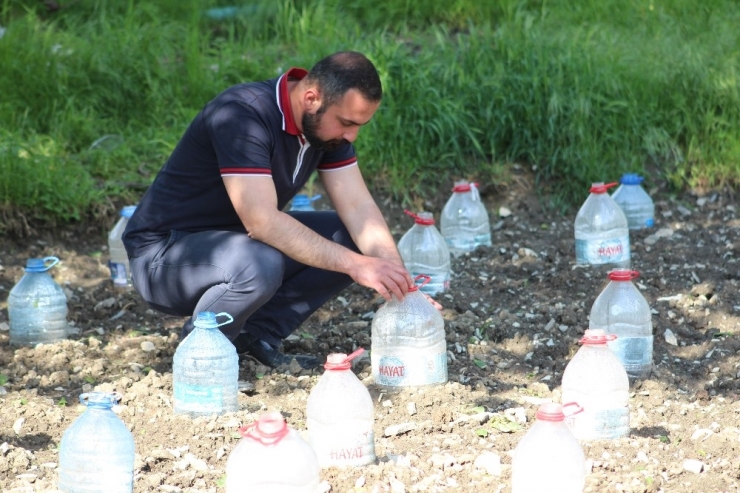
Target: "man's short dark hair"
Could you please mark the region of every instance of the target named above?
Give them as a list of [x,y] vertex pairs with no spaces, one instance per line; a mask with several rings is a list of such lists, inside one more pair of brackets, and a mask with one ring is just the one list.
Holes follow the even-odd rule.
[[380,78],[376,69],[372,62],[359,52],[349,51],[343,51],[328,56],[322,59],[313,66],[306,77],[306,82],[317,86],[322,102],[322,112],[340,100],[351,89],[357,90],[369,102],[379,102],[382,97],[382,88]]

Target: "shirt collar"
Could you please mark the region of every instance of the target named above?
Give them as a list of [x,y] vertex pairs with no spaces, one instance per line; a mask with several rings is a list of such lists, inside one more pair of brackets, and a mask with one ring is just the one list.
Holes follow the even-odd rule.
[[288,79],[301,80],[309,73],[305,69],[293,67],[280,77],[277,84],[278,100],[278,105],[283,117],[283,122],[282,127],[285,132],[292,135],[300,136],[301,134],[295,121],[290,102],[290,98],[288,88]]

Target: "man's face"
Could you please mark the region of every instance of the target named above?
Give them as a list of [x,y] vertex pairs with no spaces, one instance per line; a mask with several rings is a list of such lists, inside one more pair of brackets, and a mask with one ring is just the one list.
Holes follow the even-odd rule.
[[354,141],[359,131],[359,127],[365,124],[372,118],[380,103],[369,102],[363,98],[361,94],[355,90],[350,90],[340,101],[330,107],[320,106],[313,112],[305,112],[302,117],[302,129],[304,135],[313,148],[323,151],[332,151],[343,145]]

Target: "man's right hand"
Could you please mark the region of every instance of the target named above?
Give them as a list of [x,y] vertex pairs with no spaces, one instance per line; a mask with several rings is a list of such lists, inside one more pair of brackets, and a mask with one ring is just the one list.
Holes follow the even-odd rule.
[[358,255],[359,259],[354,263],[348,274],[357,283],[363,286],[373,289],[379,293],[386,301],[390,301],[392,296],[401,301],[413,285],[413,281],[404,266],[391,261],[379,258],[361,255]]

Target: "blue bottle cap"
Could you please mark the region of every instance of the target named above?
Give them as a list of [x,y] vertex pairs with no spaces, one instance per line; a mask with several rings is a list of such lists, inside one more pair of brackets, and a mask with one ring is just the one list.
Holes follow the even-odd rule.
[[298,194],[293,198],[292,202],[293,206],[306,206],[310,205],[311,202],[307,194]]
[[[193,322],[195,328],[214,329],[226,324],[233,322],[233,317],[226,312],[222,312],[217,314],[209,311],[198,312],[196,319]],[[217,317],[222,316],[228,317],[228,320],[224,322],[219,324],[217,321]]]
[[127,218],[131,218],[137,206],[133,205],[131,206],[127,206],[123,207],[120,213],[121,216]]
[[40,258],[33,258],[27,259],[27,263],[25,269],[26,272],[44,272],[48,270],[59,262],[59,258],[51,256],[50,257]]
[[619,182],[626,185],[639,185],[645,179],[637,174],[629,173],[624,173]]
[[111,392],[90,392],[88,393],[84,393],[79,396],[80,402],[90,408],[109,409],[118,404],[121,399],[121,395],[119,393]]

